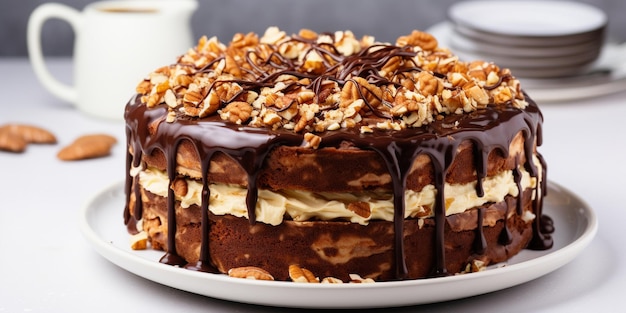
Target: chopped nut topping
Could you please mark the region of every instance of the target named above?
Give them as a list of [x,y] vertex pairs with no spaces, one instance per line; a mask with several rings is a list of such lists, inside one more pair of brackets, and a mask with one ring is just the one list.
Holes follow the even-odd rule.
[[305,147],[310,147],[316,149],[318,148],[321,141],[321,137],[311,133],[305,133],[304,136],[305,143]]
[[313,134],[355,127],[365,134],[377,129],[398,130],[426,125],[447,114],[464,114],[487,106],[510,105],[521,109],[527,105],[518,80],[505,68],[483,61],[463,62],[445,48],[441,47],[432,35],[419,31],[398,38],[395,44],[379,43],[368,35],[358,40],[350,30],[319,34],[305,29],[291,36],[275,27],[269,27],[261,37],[254,33],[236,34],[227,46],[214,38],[201,37],[196,47],[190,49],[172,65],[157,69],[138,84],[136,88],[142,102],[151,107],[163,104],[168,108],[167,122],[174,122],[180,114],[198,118],[217,116],[226,121],[256,127],[291,130],[298,133],[309,134],[305,144],[316,149],[320,144]]

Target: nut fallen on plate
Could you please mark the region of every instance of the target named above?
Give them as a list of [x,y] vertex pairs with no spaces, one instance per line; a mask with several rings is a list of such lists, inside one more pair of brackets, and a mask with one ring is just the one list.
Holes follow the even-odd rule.
[[24,124],[6,124],[0,127],[0,150],[19,153],[25,151],[26,147],[31,143],[42,144],[53,144],[57,142],[56,137],[49,131],[36,126]]
[[259,280],[274,280],[274,277],[266,271],[260,268],[252,266],[246,266],[242,267],[233,268],[228,271],[228,274],[230,277],[241,278]]
[[61,149],[56,156],[61,160],[68,161],[89,159],[101,157],[109,155],[113,145],[117,143],[117,140],[112,136],[104,134],[92,134],[78,137],[75,141]]
[[294,282],[307,283],[320,283],[319,278],[315,277],[315,276],[312,272],[305,268],[303,268],[297,265],[290,265],[288,270],[289,272],[289,276]]

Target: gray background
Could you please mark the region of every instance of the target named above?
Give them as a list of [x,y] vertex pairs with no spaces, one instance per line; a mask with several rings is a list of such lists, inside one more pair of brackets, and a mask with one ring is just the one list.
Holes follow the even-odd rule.
[[[235,32],[262,32],[269,26],[278,26],[289,33],[295,33],[301,28],[308,28],[319,32],[351,29],[359,37],[366,34],[373,35],[380,41],[394,41],[398,36],[410,33],[414,29],[425,29],[446,18],[446,10],[452,4],[461,0],[442,0],[438,1],[420,0],[229,0],[199,0],[199,7],[192,18],[192,25],[195,37],[202,35],[217,35],[221,41],[228,42]],[[29,15],[44,0],[0,0],[0,56],[27,56],[26,27]],[[42,46],[45,55],[56,56],[71,55],[74,36],[69,24],[56,20],[51,20],[44,25]],[[626,0],[571,0],[593,4],[606,12],[609,17],[608,35],[613,41],[626,41]],[[57,2],[81,9],[93,0],[57,0]]]

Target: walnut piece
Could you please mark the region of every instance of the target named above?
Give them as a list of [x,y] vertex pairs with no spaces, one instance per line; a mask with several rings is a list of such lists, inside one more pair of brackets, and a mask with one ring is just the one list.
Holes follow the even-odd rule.
[[57,142],[56,136],[49,131],[43,128],[37,126],[26,124],[15,124],[11,123],[0,127],[0,132],[6,132],[20,137],[27,143],[49,144],[53,144]]
[[247,121],[251,116],[253,108],[251,105],[246,102],[240,101],[235,101],[237,102],[232,102],[227,105],[222,111],[222,115],[221,115],[223,119],[227,119],[234,123],[241,124]]
[[399,37],[396,44],[404,46],[404,45],[419,46],[425,50],[431,50],[435,49],[438,45],[438,43],[435,37],[428,33],[419,31],[414,29],[410,35]]
[[321,137],[311,133],[305,133],[304,136],[305,143],[304,147],[309,147],[315,149],[317,149],[319,146],[321,142]]
[[170,187],[174,192],[176,196],[183,197],[187,195],[188,191],[188,185],[185,179],[183,178],[177,177],[179,178],[174,179]]
[[232,268],[228,272],[229,277],[241,278],[259,280],[270,280],[270,281],[274,280],[273,276],[268,272],[263,269],[257,267],[251,266],[247,266],[243,267]]
[[364,278],[357,274],[349,274],[350,279],[350,283],[374,283],[375,281],[371,278]]
[[358,201],[354,202],[349,203],[347,208],[351,211],[360,216],[366,218],[370,218],[368,217],[372,214],[371,213],[370,207],[368,202]]
[[74,140],[71,144],[64,147],[57,153],[57,157],[61,160],[66,161],[71,161],[88,159],[101,157],[109,155],[112,147],[117,141],[115,137],[105,134],[92,134],[90,135],[83,135]]
[[26,147],[27,147],[28,143],[23,137],[10,131],[6,129],[0,129],[0,150],[19,153],[25,151]]
[[289,272],[289,276],[292,280],[292,281],[300,283],[320,283],[319,278],[315,277],[315,276],[312,272],[305,268],[303,268],[297,265],[290,265],[288,270]]

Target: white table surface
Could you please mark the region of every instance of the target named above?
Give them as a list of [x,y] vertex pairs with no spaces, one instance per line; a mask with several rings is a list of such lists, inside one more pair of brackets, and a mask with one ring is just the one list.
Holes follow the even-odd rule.
[[[249,312],[290,312],[294,310],[233,303],[184,292],[140,278],[112,264],[95,252],[82,236],[78,226],[78,211],[91,197],[112,184],[123,180],[125,165],[125,135],[123,122],[102,120],[84,115],[68,104],[56,99],[39,84],[27,60],[23,58],[11,59],[0,59],[0,125],[10,122],[29,123],[49,129],[57,136],[59,143],[55,145],[32,145],[22,154],[0,153],[0,312],[221,312],[226,311]],[[599,230],[596,237],[581,255],[565,266],[545,276],[525,284],[489,294],[455,301],[411,307],[385,309],[384,312],[442,311],[449,312],[609,312],[625,311],[623,291],[626,287],[626,255],[624,227],[626,220],[626,165],[626,91],[602,97],[559,103],[540,104],[544,114],[544,142],[540,149],[548,163],[548,178],[575,192],[594,209],[599,219]],[[81,134],[104,132],[115,136],[119,141],[109,157],[77,162],[61,162],[56,157],[56,152]],[[71,82],[72,68],[68,59],[51,59],[49,64],[53,72],[67,82]]]

